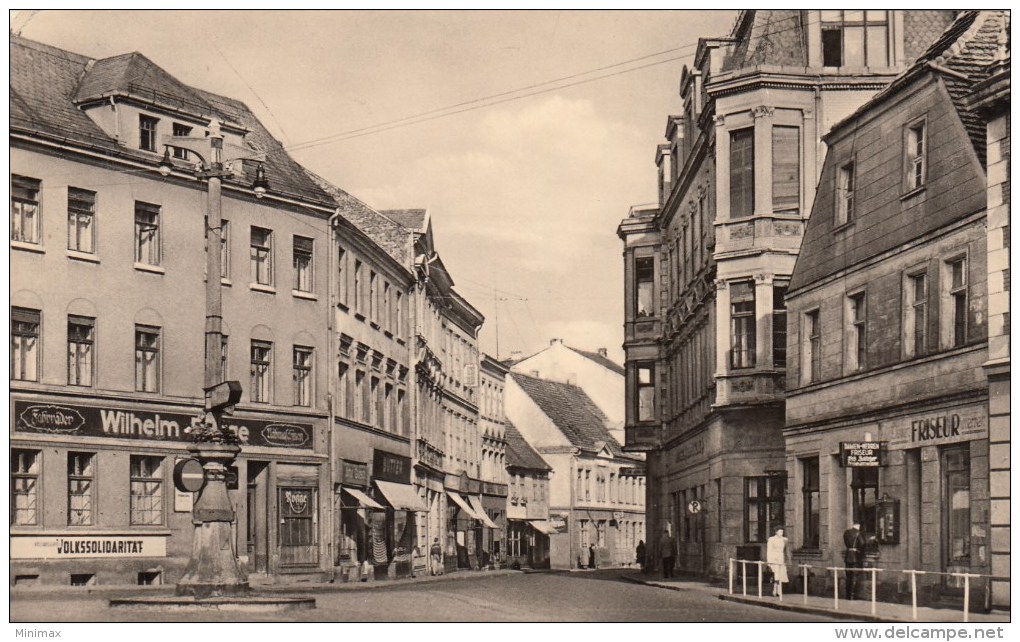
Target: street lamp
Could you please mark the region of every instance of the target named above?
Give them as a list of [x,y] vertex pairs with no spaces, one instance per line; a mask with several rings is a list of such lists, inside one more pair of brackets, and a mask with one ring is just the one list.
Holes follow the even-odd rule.
[[206,305],[204,383],[205,401],[202,422],[188,429],[194,441],[187,448],[202,465],[205,481],[193,506],[193,523],[195,527],[191,558],[177,586],[176,594],[200,598],[243,595],[249,591],[248,578],[238,565],[232,544],[231,524],[236,516],[228,495],[226,483],[227,470],[240,452],[238,437],[222,425],[224,410],[236,404],[240,397],[241,387],[237,381],[225,382],[221,359],[222,343],[222,294],[221,290],[222,180],[235,175],[226,165],[243,160],[258,160],[259,164],[252,187],[256,197],[261,199],[268,187],[263,164],[265,156],[238,145],[225,143],[219,121],[212,120],[206,137],[170,136],[164,141],[164,154],[159,166],[160,175],[169,176],[175,168],[170,155],[170,147],[187,150],[199,159],[200,165],[195,175],[207,181],[206,256]]

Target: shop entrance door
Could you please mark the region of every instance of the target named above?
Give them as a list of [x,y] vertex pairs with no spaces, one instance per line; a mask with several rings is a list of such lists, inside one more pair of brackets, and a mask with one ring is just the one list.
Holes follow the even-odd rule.
[[[965,445],[944,449],[942,453],[943,485],[944,492],[943,501],[944,510],[943,519],[943,566],[945,572],[968,572],[971,564],[971,530],[969,445]],[[955,587],[962,587],[962,578],[947,577],[948,586]]]
[[247,466],[246,509],[245,534],[246,549],[251,567],[255,573],[268,573],[268,566],[267,533],[268,517],[267,511],[268,505],[267,488],[268,462],[248,461]]
[[317,517],[318,513],[317,498],[317,489],[304,487],[279,487],[278,492],[278,504],[280,516],[279,544],[281,566],[318,565],[319,559],[318,532]]

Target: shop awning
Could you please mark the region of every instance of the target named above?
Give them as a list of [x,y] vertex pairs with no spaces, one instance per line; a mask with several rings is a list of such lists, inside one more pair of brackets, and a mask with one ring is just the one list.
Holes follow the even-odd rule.
[[479,499],[474,496],[469,495],[468,499],[478,518],[484,525],[490,528],[497,529],[497,525],[489,517],[482,506]]
[[546,520],[529,520],[531,525],[537,530],[542,533],[548,535],[555,534],[559,531],[554,527]]
[[428,512],[428,509],[424,502],[418,495],[413,485],[374,480],[374,482],[385,499],[394,509],[421,512]]
[[349,487],[342,487],[342,490],[350,495],[364,508],[379,510],[384,510],[385,507],[374,500],[362,491],[358,489]]
[[466,513],[473,519],[481,519],[474,510],[458,493],[451,491],[447,491],[447,495]]

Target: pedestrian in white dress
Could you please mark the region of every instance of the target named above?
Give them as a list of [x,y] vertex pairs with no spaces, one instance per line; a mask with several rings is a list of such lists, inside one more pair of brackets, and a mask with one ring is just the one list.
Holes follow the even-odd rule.
[[790,558],[788,540],[784,535],[784,527],[777,527],[773,536],[768,539],[766,553],[766,560],[773,574],[773,596],[780,596],[780,584],[789,582],[787,570],[787,564]]

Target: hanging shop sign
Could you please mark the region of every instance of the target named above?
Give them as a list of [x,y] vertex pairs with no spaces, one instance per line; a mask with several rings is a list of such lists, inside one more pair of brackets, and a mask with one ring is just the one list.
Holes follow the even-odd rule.
[[59,534],[51,535],[12,536],[10,540],[10,559],[45,559],[166,557],[166,536],[136,535],[131,534],[119,535],[92,535],[88,534],[76,535]]
[[373,469],[373,478],[397,483],[410,484],[411,458],[376,449],[374,450]]
[[843,467],[879,467],[884,465],[883,456],[885,449],[885,442],[869,442],[840,442],[841,462]]
[[[73,404],[14,401],[15,432],[86,437],[102,437],[138,440],[138,439],[189,443],[193,441],[188,431],[191,426],[199,424],[200,420],[197,414],[154,412],[105,407],[84,406]],[[226,428],[237,436],[242,445],[310,449],[314,447],[312,425],[283,422],[273,422],[225,416],[223,421]]]

